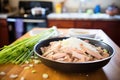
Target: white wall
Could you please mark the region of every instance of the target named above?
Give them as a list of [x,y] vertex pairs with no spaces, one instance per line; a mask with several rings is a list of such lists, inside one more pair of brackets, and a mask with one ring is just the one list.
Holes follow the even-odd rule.
[[92,8],[91,7],[93,8],[96,4],[100,4],[102,8],[105,8],[109,5],[113,3],[114,3],[118,6],[120,7],[120,0],[87,0],[84,6]]
[[[120,7],[120,0],[85,0],[86,1],[81,4],[81,6],[83,9],[87,9],[87,8],[94,8],[95,7],[95,5],[100,4],[101,8],[105,9],[109,5],[113,3],[115,3],[117,6]],[[75,9],[78,9],[79,6],[80,5],[80,2],[81,0],[34,0],[34,1],[52,1],[54,4],[58,2],[61,2],[61,1],[66,1],[65,6],[68,7],[68,9],[73,10],[74,11]],[[12,7],[17,7],[18,5],[19,0],[10,0],[10,4]],[[31,0],[24,0],[24,1],[31,1]],[[23,1],[23,0],[22,1]],[[33,0],[32,0],[33,1]]]

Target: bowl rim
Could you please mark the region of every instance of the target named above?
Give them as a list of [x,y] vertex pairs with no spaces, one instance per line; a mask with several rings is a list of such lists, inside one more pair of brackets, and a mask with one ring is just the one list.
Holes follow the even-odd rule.
[[[68,37],[53,37],[55,38],[51,38],[43,40],[39,42],[34,46],[34,50],[35,54],[36,54],[40,57],[47,60],[54,62],[60,63],[63,64],[67,64],[65,63],[70,64],[78,64],[79,63],[80,64],[93,63],[101,62],[112,58],[115,54],[115,52],[113,48],[113,47],[102,41],[101,42],[106,45],[110,47],[111,47],[111,48],[113,51],[113,53],[108,57],[98,60],[91,61],[83,62],[65,62],[52,60],[42,56],[43,55],[41,55],[36,51],[36,47],[42,42],[47,40],[59,38],[70,38]],[[87,39],[97,41],[99,40],[88,38],[85,37],[85,38],[82,39]],[[81,38],[83,37],[78,37]]]

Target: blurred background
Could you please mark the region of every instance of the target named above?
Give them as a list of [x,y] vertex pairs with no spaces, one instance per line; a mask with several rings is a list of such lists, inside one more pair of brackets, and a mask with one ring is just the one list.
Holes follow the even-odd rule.
[[102,29],[116,44],[120,46],[120,42],[118,34],[120,30],[120,23],[119,25],[120,19],[120,1],[118,0],[0,0],[0,47],[4,47],[3,46],[11,43],[35,27],[46,28],[48,28],[54,25],[58,27],[59,28],[76,28],[95,29]]

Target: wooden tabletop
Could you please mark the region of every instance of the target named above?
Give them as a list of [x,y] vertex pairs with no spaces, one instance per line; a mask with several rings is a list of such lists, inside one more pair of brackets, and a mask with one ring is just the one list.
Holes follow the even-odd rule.
[[[2,72],[2,71],[6,73],[5,75],[0,75],[0,80],[20,80],[21,77],[24,77],[25,79],[26,80],[120,80],[120,49],[106,34],[101,30],[97,30],[99,29],[93,31],[96,31],[99,36],[103,41],[107,43],[113,47],[115,51],[115,55],[114,56],[107,65],[100,69],[99,70],[87,73],[68,73],[60,72],[50,68],[43,64],[42,63],[38,64],[34,64],[32,65],[34,66],[29,69],[24,69],[23,65],[19,65],[9,64],[0,65],[0,72]],[[10,78],[11,73],[12,74],[17,74],[18,76],[17,78],[13,79]],[[48,74],[49,77],[47,79],[43,79],[42,75],[45,73]],[[25,38],[26,37],[30,37],[29,32],[27,33],[20,38],[21,39]],[[64,32],[62,33],[65,34],[67,33],[67,29],[59,29],[60,32]],[[36,28],[32,30],[40,30],[40,31],[44,29],[42,28]],[[34,73],[31,71],[35,70],[36,72]]]

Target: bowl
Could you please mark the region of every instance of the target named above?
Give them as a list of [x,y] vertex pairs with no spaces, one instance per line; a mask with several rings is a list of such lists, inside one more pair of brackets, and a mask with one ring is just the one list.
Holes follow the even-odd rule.
[[35,7],[31,9],[32,16],[33,15],[45,15],[46,9],[41,7]]
[[96,70],[101,68],[107,64],[108,64],[108,63],[113,56],[114,55],[114,51],[112,47],[109,45],[101,41],[96,40],[87,38],[81,38],[79,39],[85,40],[89,40],[90,43],[96,46],[100,46],[110,52],[109,53],[110,56],[106,58],[99,60],[92,61],[79,63],[67,62],[60,62],[48,59],[42,56],[42,53],[40,49],[42,47],[48,46],[51,41],[56,41],[66,39],[69,37],[55,37],[57,38],[52,38],[44,40],[38,43],[34,46],[34,50],[35,54],[37,54],[39,57],[42,63],[46,65],[47,66],[59,71],[66,72],[87,72]]
[[82,37],[95,38],[96,34],[94,31],[87,30],[83,29],[69,29],[68,34],[69,36],[74,37]]
[[29,33],[30,36],[34,36],[38,34],[40,34],[41,30],[34,29],[36,30],[31,30]]

